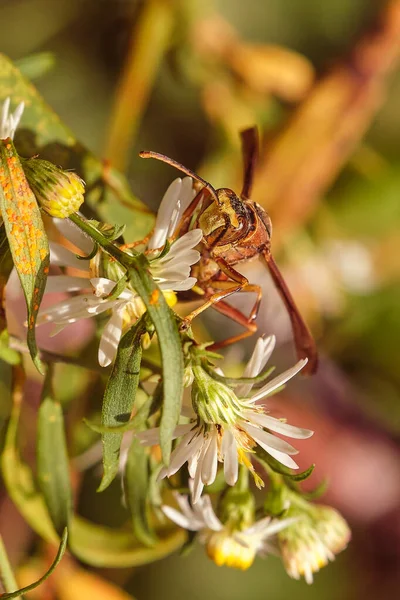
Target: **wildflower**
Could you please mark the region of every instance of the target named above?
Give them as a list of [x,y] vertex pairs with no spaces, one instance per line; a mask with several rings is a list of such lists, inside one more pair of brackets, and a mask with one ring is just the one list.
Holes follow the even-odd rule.
[[180,510],[167,505],[161,506],[164,514],[182,528],[198,532],[201,543],[205,545],[208,556],[219,566],[223,565],[244,570],[248,569],[252,564],[257,554],[263,556],[274,550],[271,540],[277,533],[293,523],[293,519],[278,520],[267,517],[254,523],[254,519],[243,527],[233,521],[224,523],[215,515],[209,495],[204,495],[194,506],[190,505],[188,497],[175,493],[174,495]]
[[4,100],[3,105],[1,110],[0,135],[0,139],[5,140],[3,139],[9,138],[13,139],[16,129],[19,123],[23,113],[24,107],[24,102],[22,102],[18,105],[13,114],[9,111],[10,105],[10,99],[9,97]]
[[292,505],[287,514],[298,517],[295,523],[279,533],[278,538],[281,553],[285,568],[289,576],[298,580],[303,575],[308,584],[313,583],[313,574],[333,560],[337,554],[346,548],[351,536],[350,530],[345,520],[337,511],[330,507],[321,505],[314,505],[304,502],[304,506],[298,507]]
[[[51,254],[50,261],[52,265],[71,267],[80,271],[81,276],[56,275],[47,277],[46,293],[61,292],[79,292],[79,295],[69,298],[39,312],[38,324],[53,322],[56,326],[55,334],[69,324],[85,318],[89,318],[111,310],[111,316],[105,326],[101,337],[99,349],[99,362],[101,366],[108,366],[115,357],[122,332],[134,323],[146,310],[143,301],[129,283],[116,297],[109,296],[124,273],[116,261],[112,261],[101,251],[91,260],[80,258],[59,244],[51,244]],[[150,262],[150,273],[171,306],[176,300],[174,292],[191,289],[196,282],[196,278],[190,276],[191,266],[199,260],[200,254],[195,248],[202,239],[201,229],[192,230],[172,242],[166,253],[159,251],[172,236],[182,213],[193,198],[193,191],[190,178],[175,180],[169,187],[163,198],[158,214],[154,231],[145,251]],[[63,234],[87,255],[91,253],[94,243],[68,221],[54,219],[56,224]]]
[[[297,469],[298,465],[291,457],[299,452],[275,433],[281,434],[290,438],[307,439],[314,433],[307,429],[295,427],[267,414],[265,407],[255,403],[272,394],[300,371],[308,361],[304,359],[283,373],[252,393],[253,384],[246,383],[239,386],[236,391],[212,377],[199,366],[193,366],[194,381],[192,387],[192,400],[193,410],[185,415],[190,417],[190,423],[178,425],[173,436],[183,438],[172,453],[169,466],[161,470],[160,477],[173,476],[187,461],[190,477],[194,478],[193,495],[193,503],[198,502],[204,486],[214,482],[219,462],[224,463],[224,475],[227,483],[232,486],[237,482],[239,464],[245,465],[252,473],[258,487],[263,487],[263,482],[254,469],[251,459],[257,445],[286,467]],[[255,377],[263,369],[275,346],[275,336],[258,338],[253,354],[244,372],[244,377]],[[159,440],[159,428],[153,428],[137,435],[144,445],[156,445]]]

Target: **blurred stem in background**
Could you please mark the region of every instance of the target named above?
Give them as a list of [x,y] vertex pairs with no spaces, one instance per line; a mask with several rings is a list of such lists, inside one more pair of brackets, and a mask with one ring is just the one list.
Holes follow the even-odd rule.
[[104,155],[114,167],[122,171],[126,170],[130,150],[147,105],[149,96],[159,69],[160,64],[170,41],[173,23],[174,0],[145,0],[137,22],[135,23],[125,64],[117,90],[111,115]]

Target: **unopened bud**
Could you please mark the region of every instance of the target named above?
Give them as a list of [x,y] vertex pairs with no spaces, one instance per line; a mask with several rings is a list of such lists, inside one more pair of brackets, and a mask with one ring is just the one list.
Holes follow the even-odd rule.
[[240,403],[233,390],[223,383],[218,381],[212,377],[200,366],[193,366],[194,381],[192,387],[192,402],[193,408],[196,413],[205,423],[214,424],[234,424],[239,416],[241,407]]
[[84,181],[75,173],[70,171],[66,171],[45,160],[35,158],[31,158],[23,161],[22,165],[31,188],[35,196],[40,207],[53,217],[62,218],[66,218],[79,209],[84,200]]

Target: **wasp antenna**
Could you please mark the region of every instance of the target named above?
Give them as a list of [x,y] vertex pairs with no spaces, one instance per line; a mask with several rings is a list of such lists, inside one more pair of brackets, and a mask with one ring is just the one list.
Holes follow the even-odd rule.
[[241,197],[246,199],[250,198],[253,183],[255,167],[257,162],[259,151],[259,146],[258,131],[256,126],[245,129],[240,132],[242,148],[243,166],[243,185],[241,193]]
[[275,285],[284,303],[289,315],[292,327],[297,354],[299,358],[307,358],[308,362],[302,372],[305,374],[311,375],[316,372],[318,365],[318,355],[315,342],[307,326],[302,317],[288,288],[272,256],[268,251],[264,251],[263,255]]
[[211,185],[211,184],[199,176],[191,170],[173,159],[166,156],[160,153],[152,151],[140,151],[138,155],[142,158],[153,158],[160,161],[170,165],[174,167],[187,175],[191,177],[195,180],[203,184],[205,188],[209,191],[218,205],[221,204],[216,191]]

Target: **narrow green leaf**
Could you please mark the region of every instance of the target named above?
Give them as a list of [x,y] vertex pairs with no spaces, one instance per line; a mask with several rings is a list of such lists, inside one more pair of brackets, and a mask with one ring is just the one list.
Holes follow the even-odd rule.
[[5,600],[10,600],[30,591],[41,585],[53,572],[61,560],[63,556],[66,549],[67,542],[68,536],[68,531],[69,530],[65,529],[62,536],[58,552],[50,568],[40,579],[33,583],[25,587],[10,593],[1,594],[0,599]]
[[1,534],[0,535],[0,579],[6,592],[11,592],[17,588],[17,583],[5,548]]
[[47,237],[35,197],[28,184],[17,153],[11,139],[0,140],[0,207],[14,264],[21,282],[27,306],[27,341],[31,356],[38,370],[42,373],[43,369],[39,356],[35,338],[35,327],[37,315],[45,288],[49,266],[49,249]]
[[142,298],[144,302],[157,333],[160,349],[162,363],[163,383],[163,397],[160,430],[160,442],[164,463],[168,464],[170,457],[173,431],[179,419],[183,389],[183,363],[182,348],[176,320],[174,314],[168,306],[164,298],[148,272],[148,265],[146,259],[142,256],[138,256],[135,260],[135,266],[130,273],[132,285]]
[[72,507],[72,501],[67,450],[65,437],[63,412],[60,404],[55,400],[52,385],[52,368],[49,367],[46,374],[38,417],[37,454],[37,468],[39,487],[42,493],[52,521],[57,532],[61,535],[62,531],[69,525]]
[[21,461],[18,450],[17,439],[21,397],[23,391],[16,389],[15,374],[21,367],[13,367],[14,377],[13,395],[14,401],[11,415],[7,430],[4,448],[1,457],[1,466],[3,479],[8,493],[24,518],[32,528],[37,533],[46,541],[58,543],[58,537],[49,516],[43,497],[36,488],[31,469]]
[[[124,475],[124,481],[125,493],[127,505],[131,515],[134,534],[140,542],[147,546],[154,546],[157,540],[154,531],[149,522],[149,501],[150,479],[149,457],[148,450],[141,445],[138,439],[133,439],[131,443]],[[146,402],[134,419],[139,432],[145,429],[151,406],[151,402]]]
[[[143,317],[123,337],[119,346],[117,355],[105,392],[102,409],[102,423],[106,426],[117,426],[129,421],[139,382],[140,368],[142,352],[141,339],[145,329]],[[98,491],[102,491],[108,487],[118,472],[120,449],[123,434],[104,433],[102,437],[103,447],[103,465],[104,473]]]
[[141,545],[130,532],[93,524],[77,516],[72,521],[70,533],[69,546],[74,555],[89,565],[97,567],[120,568],[144,565],[160,559],[170,554],[182,546],[186,538],[186,533],[183,529],[169,526],[156,529],[160,540],[152,548]]
[[137,439],[133,439],[129,451],[124,477],[126,502],[132,518],[132,524],[134,533],[137,539],[146,546],[154,546],[157,539],[152,528],[149,523],[149,509],[148,502],[149,480],[149,472],[148,453]]
[[294,481],[299,482],[304,480],[308,478],[312,473],[315,467],[315,464],[313,464],[307,469],[301,473],[297,473],[291,469],[283,465],[274,458],[263,449],[257,445],[256,454],[256,458],[260,463],[265,465],[270,468],[275,472],[285,476],[289,478]]
[[311,475],[315,468],[315,464],[312,464],[311,466],[304,471],[300,473],[293,474],[293,473],[288,476],[292,480],[296,482],[300,482],[305,480],[306,479]]

